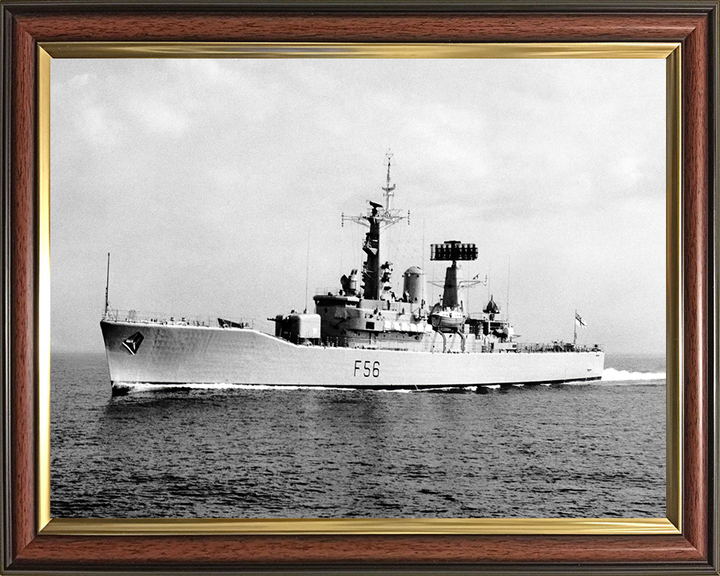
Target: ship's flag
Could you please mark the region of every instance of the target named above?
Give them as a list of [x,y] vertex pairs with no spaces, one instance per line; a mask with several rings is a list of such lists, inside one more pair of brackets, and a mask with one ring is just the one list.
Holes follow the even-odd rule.
[[247,327],[242,323],[239,323],[228,320],[221,318],[217,318],[218,322],[218,325],[222,328],[243,328]]
[[577,325],[584,328],[587,326],[581,317],[576,311],[575,314],[575,320]]

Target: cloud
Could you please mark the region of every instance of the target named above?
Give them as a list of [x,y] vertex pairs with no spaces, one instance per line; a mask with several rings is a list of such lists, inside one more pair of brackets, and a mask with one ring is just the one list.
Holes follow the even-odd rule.
[[75,123],[79,137],[96,146],[111,147],[115,145],[122,136],[124,129],[122,122],[115,118],[105,105],[89,103],[77,112]]
[[191,125],[191,120],[189,114],[166,100],[158,98],[148,94],[136,94],[129,97],[126,103],[127,114],[133,124],[133,128],[147,134],[163,136],[180,137],[187,133]]
[[512,262],[514,305],[521,333],[541,336],[563,329],[562,307],[577,296],[598,331],[612,321],[607,309],[642,324],[654,336],[633,342],[607,332],[606,345],[663,348],[664,336],[664,262],[664,138],[664,65],[663,61],[317,60],[267,59],[53,61],[52,116],[53,334],[87,349],[101,347],[95,326],[102,299],[106,251],[114,252],[114,305],[189,315],[210,310],[262,318],[303,305],[310,233],[309,287],[334,285],[340,275],[360,265],[362,228],[340,224],[340,214],[362,213],[368,199],[381,200],[385,177],[384,152],[393,148],[394,206],[411,212],[411,225],[399,225],[387,232],[397,277],[408,265],[420,263],[428,244],[454,238],[479,244],[481,256],[472,273],[490,274],[496,294],[505,293],[508,260]]

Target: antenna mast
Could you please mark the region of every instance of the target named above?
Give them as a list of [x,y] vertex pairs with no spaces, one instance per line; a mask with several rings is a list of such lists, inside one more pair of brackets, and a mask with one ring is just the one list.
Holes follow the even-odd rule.
[[394,196],[394,192],[393,192],[397,185],[391,185],[391,179],[390,175],[391,165],[391,160],[393,156],[392,152],[388,151],[386,155],[387,167],[386,186],[381,188],[384,190],[384,195],[386,199],[386,204],[385,208],[386,212],[390,210],[390,199]]
[[510,257],[508,260],[508,267],[507,288],[507,296],[506,313],[506,317],[509,322],[510,298]]
[[109,301],[108,297],[109,291],[109,278],[110,258],[110,254],[108,251],[107,268],[106,280],[105,301],[104,313],[103,317],[106,318],[107,316],[109,305]]
[[305,313],[307,313],[308,307],[309,278],[309,268],[310,246],[310,230],[308,230],[307,250],[306,265],[306,280],[305,303]]
[[370,208],[366,214],[356,215],[341,215],[341,222],[350,221],[368,228],[363,249],[366,255],[366,259],[364,263],[362,277],[364,282],[363,293],[364,298],[376,300],[380,299],[383,286],[387,281],[389,271],[382,268],[380,250],[380,233],[387,228],[403,220],[407,220],[409,225],[409,210],[407,215],[402,214],[402,210],[391,208],[391,200],[396,185],[391,183],[390,173],[392,153],[388,152],[386,156],[387,166],[386,185],[380,188],[384,191],[385,205],[369,200]]

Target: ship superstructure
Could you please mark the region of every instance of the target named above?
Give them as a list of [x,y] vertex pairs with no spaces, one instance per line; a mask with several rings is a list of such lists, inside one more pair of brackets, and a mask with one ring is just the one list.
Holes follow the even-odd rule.
[[123,393],[137,383],[179,386],[197,384],[242,384],[423,389],[593,380],[601,378],[605,355],[599,347],[579,348],[574,344],[524,345],[515,340],[513,329],[492,297],[481,313],[469,314],[460,296],[460,288],[480,282],[461,280],[461,262],[478,259],[477,245],[454,240],[431,245],[431,260],[448,261],[441,300],[428,303],[425,274],[421,266],[412,266],[403,273],[400,289],[394,288],[392,263],[382,258],[381,236],[384,229],[410,217],[391,205],[396,186],[391,182],[391,154],[388,158],[383,203],[369,201],[366,213],[341,218],[367,228],[363,243],[364,263],[341,276],[338,289],[314,296],[315,312],[280,314],[271,319],[275,324],[274,334],[263,333],[248,323],[218,318],[217,323],[129,316],[109,309],[106,296],[106,307],[101,323],[114,393]]

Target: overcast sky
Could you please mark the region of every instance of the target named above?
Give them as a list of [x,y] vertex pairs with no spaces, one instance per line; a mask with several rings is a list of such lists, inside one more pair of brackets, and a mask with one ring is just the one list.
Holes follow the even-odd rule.
[[411,265],[423,265],[430,279],[443,280],[444,264],[428,262],[429,244],[454,239],[478,244],[479,260],[465,264],[466,276],[489,275],[489,287],[478,286],[463,297],[473,311],[480,311],[490,292],[505,310],[509,292],[511,321],[524,342],[572,341],[575,308],[589,326],[578,335],[580,343],[602,343],[609,352],[665,352],[665,62],[661,60],[367,60],[352,59],[94,60],[52,60],[51,207],[52,351],[103,351],[99,322],[103,310],[107,253],[111,251],[110,306],[178,316],[217,316],[261,319],[305,307],[306,288],[337,287],[341,275],[361,266],[363,229],[348,222],[341,228],[341,214],[362,214],[370,200],[382,201],[386,151],[393,151],[394,206],[411,212],[410,225],[399,223],[384,236],[385,257],[393,262],[398,293],[402,272]]

